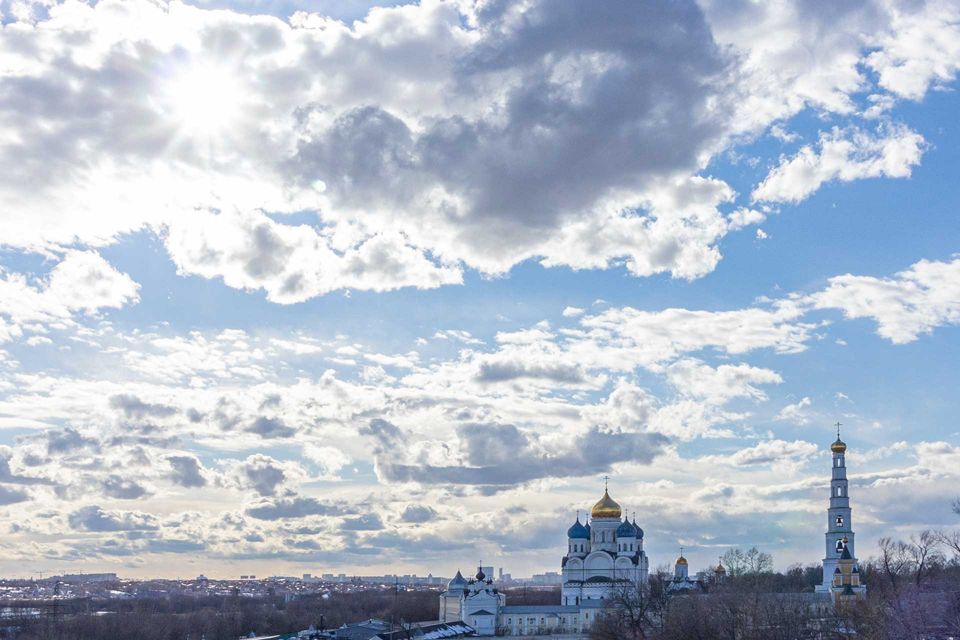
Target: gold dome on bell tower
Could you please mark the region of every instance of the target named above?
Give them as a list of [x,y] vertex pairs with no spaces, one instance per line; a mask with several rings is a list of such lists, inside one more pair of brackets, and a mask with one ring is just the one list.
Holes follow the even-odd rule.
[[605,486],[604,496],[593,506],[591,513],[591,518],[620,518],[622,513],[621,506],[609,496],[607,487]]
[[842,423],[838,422],[834,425],[837,429],[837,437],[836,441],[832,443],[831,448],[832,453],[842,454],[846,452],[847,447],[845,443],[841,440],[840,435],[840,427]]

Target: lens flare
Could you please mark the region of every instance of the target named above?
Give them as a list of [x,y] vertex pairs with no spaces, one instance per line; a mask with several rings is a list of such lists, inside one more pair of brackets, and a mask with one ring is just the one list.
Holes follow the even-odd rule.
[[243,97],[242,87],[236,75],[226,68],[212,65],[195,65],[184,68],[170,79],[165,90],[168,107],[182,128],[193,135],[204,135],[215,136],[222,133],[237,121],[242,109]]

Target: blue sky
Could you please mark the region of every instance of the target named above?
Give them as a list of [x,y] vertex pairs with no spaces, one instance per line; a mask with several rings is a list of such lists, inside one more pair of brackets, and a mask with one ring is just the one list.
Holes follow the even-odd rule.
[[481,556],[518,574],[558,569],[565,527],[600,496],[602,475],[611,474],[611,492],[643,525],[653,566],[670,562],[681,543],[694,564],[706,565],[730,546],[761,545],[782,566],[819,560],[832,423],[840,420],[849,446],[858,553],[868,557],[877,538],[948,525],[960,453],[955,407],[960,351],[960,224],[956,223],[958,14],[952,3],[861,3],[838,9],[710,3],[571,5],[448,2],[374,8],[370,3],[198,2],[191,4],[5,2],[0,58],[7,89],[0,103],[0,459],[0,574],[79,569],[146,575],[393,571],[450,574]]

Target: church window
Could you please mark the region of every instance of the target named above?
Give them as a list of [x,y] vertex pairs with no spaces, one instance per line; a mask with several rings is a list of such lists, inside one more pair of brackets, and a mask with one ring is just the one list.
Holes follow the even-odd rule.
[[838,487],[840,486],[836,487],[836,496],[838,497],[842,496],[842,487]]
[[842,515],[838,515],[835,522],[837,527],[842,527],[844,523],[844,520]]
[[838,539],[836,543],[836,550],[837,554],[842,552],[844,547],[842,539]]

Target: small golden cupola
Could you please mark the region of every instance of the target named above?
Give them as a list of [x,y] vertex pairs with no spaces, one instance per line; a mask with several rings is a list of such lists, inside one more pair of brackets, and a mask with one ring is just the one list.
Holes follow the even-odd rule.
[[837,422],[835,425],[837,429],[837,437],[836,441],[832,443],[831,448],[831,452],[838,454],[844,454],[847,448],[846,444],[841,440],[840,435],[840,429],[841,423]]
[[592,507],[591,515],[593,519],[602,518],[621,518],[621,506],[609,496],[607,489],[605,489],[604,496]]

